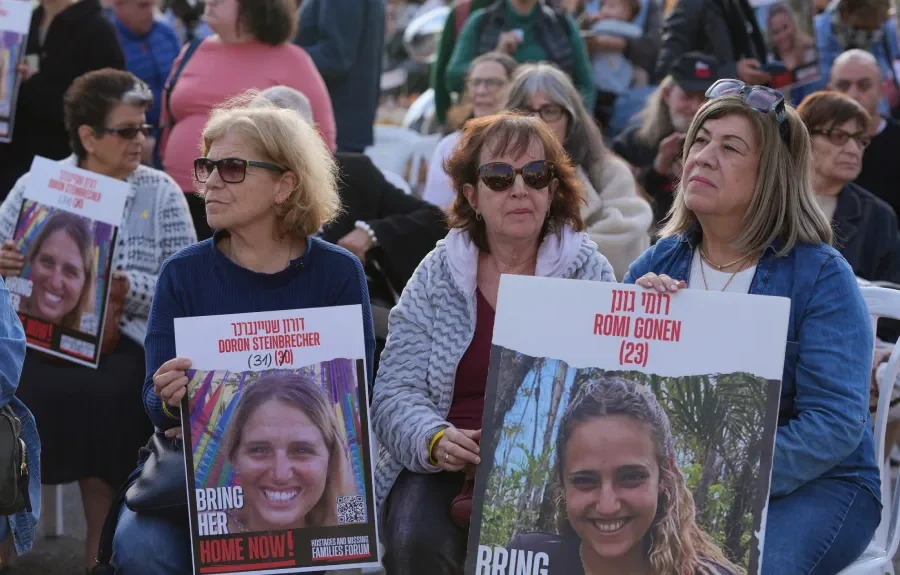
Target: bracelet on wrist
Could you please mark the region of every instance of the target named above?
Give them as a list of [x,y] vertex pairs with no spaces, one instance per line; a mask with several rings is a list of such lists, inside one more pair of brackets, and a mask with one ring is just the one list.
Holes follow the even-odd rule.
[[376,247],[378,245],[378,241],[374,231],[371,226],[367,223],[363,221],[355,221],[355,227],[364,231],[368,234],[370,238],[372,243],[372,247]]
[[163,400],[161,401],[162,407],[162,409],[165,415],[172,419],[176,420],[180,420],[180,416],[176,415],[171,412],[169,407],[166,402]]
[[446,428],[437,432],[432,438],[429,443],[429,460],[431,464],[437,466],[439,462],[434,458],[433,453],[435,447],[440,440],[445,434]]

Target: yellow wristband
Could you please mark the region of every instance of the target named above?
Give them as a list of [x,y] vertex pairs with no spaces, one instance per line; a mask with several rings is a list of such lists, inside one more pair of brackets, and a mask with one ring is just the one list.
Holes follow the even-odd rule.
[[161,401],[162,409],[165,414],[171,419],[180,420],[179,416],[174,414],[170,411],[166,402],[165,401]]
[[432,455],[434,448],[436,445],[444,435],[446,429],[442,429],[434,435],[430,442],[429,447],[429,458],[432,465],[438,465],[438,461]]

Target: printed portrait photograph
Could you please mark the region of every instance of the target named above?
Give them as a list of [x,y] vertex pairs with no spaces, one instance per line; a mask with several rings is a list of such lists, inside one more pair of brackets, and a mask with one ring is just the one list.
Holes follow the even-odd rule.
[[476,500],[483,496],[477,549],[502,548],[530,559],[541,553],[549,575],[603,573],[607,565],[644,563],[657,573],[695,573],[699,575],[733,575],[758,571],[762,521],[767,503],[780,383],[744,373],[711,374],[665,377],[633,371],[611,371],[594,368],[574,368],[559,360],[529,356],[495,345],[500,364],[490,374],[497,379],[482,433],[482,456],[488,463],[478,468],[481,489],[476,488]]
[[21,277],[31,282],[31,294],[21,296],[18,312],[28,316],[96,337],[100,328],[99,318],[102,314],[110,274],[109,263],[116,228],[108,224],[92,220],[27,199],[23,204],[13,239],[20,253],[24,255],[24,265]]
[[365,449],[361,425],[359,379],[363,360],[336,359],[296,369],[239,372],[223,371],[188,371],[188,396],[193,489],[214,492],[226,488],[229,493],[238,493],[223,510],[227,518],[227,533],[274,531],[367,523]]
[[777,67],[768,70],[775,76],[782,74],[781,69],[792,74],[793,78],[790,83],[804,83],[813,79],[818,75],[818,65],[819,57],[815,37],[813,20],[815,13],[813,3],[808,0],[791,0],[785,1],[757,0],[751,2],[767,49],[766,62]]
[[0,31],[0,121],[8,121],[11,115],[16,84],[18,78],[16,66],[20,56],[23,44],[24,35],[9,31]]

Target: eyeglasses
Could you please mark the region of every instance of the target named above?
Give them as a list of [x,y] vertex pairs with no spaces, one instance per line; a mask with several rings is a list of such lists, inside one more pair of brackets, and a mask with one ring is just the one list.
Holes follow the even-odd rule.
[[545,122],[554,122],[559,120],[567,110],[558,104],[545,104],[536,109],[524,106],[519,108],[519,111],[524,114],[529,116],[533,116],[536,114]]
[[763,86],[748,86],[739,80],[731,79],[721,79],[714,83],[705,93],[706,98],[711,99],[733,95],[739,95],[745,105],[759,112],[766,114],[774,114],[782,138],[786,143],[790,143],[790,127],[788,123],[783,94],[771,88]]
[[138,133],[142,134],[146,137],[150,137],[153,131],[153,126],[148,124],[142,124],[144,125],[119,128],[107,128],[105,127],[95,128],[94,131],[99,134],[105,134],[107,133],[114,134],[125,140],[132,140],[137,137]]
[[289,170],[276,164],[266,162],[250,161],[238,158],[225,158],[214,161],[208,158],[199,158],[194,161],[194,175],[196,180],[200,183],[205,183],[211,175],[214,170],[217,170],[220,178],[226,183],[242,183],[245,179],[248,166],[255,167],[277,172],[283,173]]
[[507,190],[513,186],[516,176],[520,173],[525,184],[532,189],[539,190],[547,187],[555,175],[554,163],[546,160],[539,160],[528,163],[520,168],[515,168],[507,163],[499,162],[493,162],[480,166],[477,171],[480,178],[485,185],[492,190],[499,192]]
[[871,137],[863,133],[852,134],[840,129],[831,129],[829,130],[815,130],[810,132],[811,135],[822,135],[828,138],[830,142],[836,146],[841,147],[845,145],[850,138],[854,139],[859,146],[864,150],[871,142]]
[[506,82],[505,80],[498,78],[470,78],[467,83],[469,89],[473,91],[478,88],[483,87],[490,91],[495,91],[501,88]]

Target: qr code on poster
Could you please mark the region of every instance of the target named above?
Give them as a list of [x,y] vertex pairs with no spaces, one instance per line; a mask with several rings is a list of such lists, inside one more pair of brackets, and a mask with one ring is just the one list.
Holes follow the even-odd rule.
[[337,499],[337,516],[339,524],[367,523],[364,498],[361,496],[339,496]]

